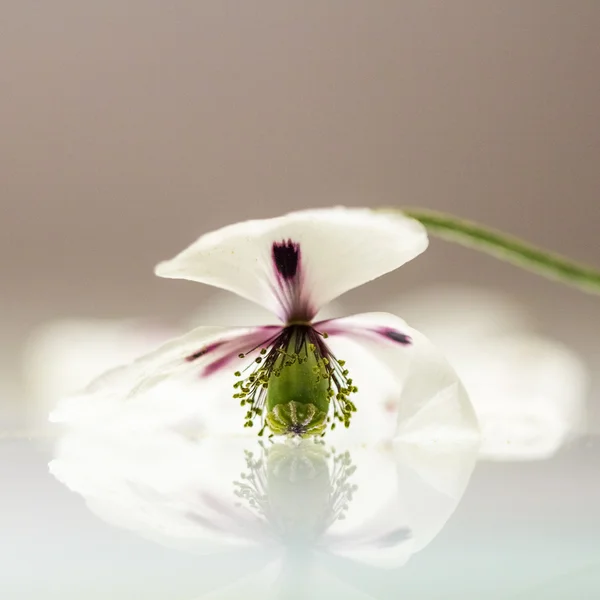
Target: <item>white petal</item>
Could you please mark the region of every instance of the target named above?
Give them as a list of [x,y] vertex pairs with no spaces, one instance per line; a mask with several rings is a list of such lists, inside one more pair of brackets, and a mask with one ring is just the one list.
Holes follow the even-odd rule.
[[[239,329],[226,329],[211,327],[200,327],[165,344],[155,351],[139,358],[130,364],[112,370],[95,380],[80,394],[65,398],[50,416],[50,420],[72,426],[107,427],[108,422],[119,428],[149,428],[167,425],[187,427],[196,421],[202,431],[210,428],[213,419],[239,431],[243,424],[243,410],[232,396],[235,371],[246,365],[251,358],[241,365],[238,353],[245,353],[273,335],[279,329],[266,327]],[[202,350],[202,355],[194,358]]]
[[466,387],[481,425],[483,437],[481,457],[493,460],[528,460],[549,458],[568,440],[581,432],[587,392],[588,375],[580,358],[560,343],[528,332],[531,325],[523,308],[501,295],[477,288],[442,288],[428,290],[397,299],[396,305],[409,312],[419,325],[445,353]]
[[[406,442],[440,444],[451,442],[471,444],[480,439],[476,417],[467,395],[457,375],[443,355],[421,334],[407,325],[402,319],[387,313],[368,313],[317,324],[317,328],[327,332],[331,336],[328,340],[336,356],[343,359],[341,355],[348,347],[348,340],[361,345],[364,353],[362,361],[353,363],[350,373],[360,392],[355,402],[358,409],[352,420],[350,431],[361,419],[361,412],[366,413],[366,419],[372,423],[377,422],[384,437],[391,435]],[[377,363],[385,366],[392,383],[383,383],[376,372],[370,372]],[[403,336],[407,336],[410,341],[403,341]],[[390,422],[396,422],[393,431]],[[374,385],[380,389],[373,390]]]
[[31,419],[45,420],[60,398],[80,391],[92,380],[108,370],[131,361],[143,354],[150,351],[177,333],[173,328],[142,320],[108,319],[63,319],[46,323],[35,330],[30,337],[25,350],[23,370]]
[[428,243],[426,231],[421,224],[400,214],[377,212],[367,209],[338,208],[299,211],[274,219],[249,221],[229,226],[203,236],[173,259],[156,266],[156,274],[164,277],[190,279],[232,291],[267,308],[284,320],[290,315],[290,299],[280,292],[277,270],[273,261],[273,244],[289,241],[299,245],[300,255],[299,268],[302,282],[299,298],[309,307],[311,319],[319,308],[343,293],[395,269],[424,251]]
[[[197,308],[185,322],[189,328],[201,326],[216,326],[227,327],[240,326],[244,327],[253,326],[259,326],[273,321],[273,314],[265,308],[233,294],[220,290],[216,290],[205,302]],[[331,302],[318,313],[316,320],[332,319],[344,314],[344,310],[335,302]]]

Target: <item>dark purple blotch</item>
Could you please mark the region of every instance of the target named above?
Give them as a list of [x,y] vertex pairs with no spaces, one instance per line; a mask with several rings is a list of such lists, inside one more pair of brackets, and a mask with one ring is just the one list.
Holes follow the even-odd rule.
[[214,342],[195,352],[186,357],[186,361],[192,362],[205,355],[213,351],[219,347],[225,342],[219,340],[218,342]]
[[300,245],[290,240],[273,243],[272,250],[272,255],[277,273],[285,280],[293,279],[297,273],[300,257]]
[[409,336],[398,331],[392,329],[388,329],[383,332],[385,336],[391,340],[404,345],[412,344],[412,338]]

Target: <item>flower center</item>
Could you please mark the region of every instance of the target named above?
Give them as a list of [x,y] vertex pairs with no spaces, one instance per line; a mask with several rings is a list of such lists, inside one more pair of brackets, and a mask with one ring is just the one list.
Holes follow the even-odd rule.
[[[259,418],[262,425],[258,435],[263,435],[266,426],[276,435],[295,435],[303,437],[323,435],[328,425],[333,429],[338,421],[348,427],[352,413],[357,409],[348,396],[358,391],[345,367],[345,362],[334,357],[325,341],[327,334],[317,331],[308,323],[287,324],[269,346],[260,349],[259,354],[243,371],[236,371],[235,375],[240,379],[233,385],[236,390],[233,397],[239,399],[241,405],[248,407],[245,418],[245,427],[253,427],[255,419]],[[238,355],[243,359],[257,347],[248,353]]]

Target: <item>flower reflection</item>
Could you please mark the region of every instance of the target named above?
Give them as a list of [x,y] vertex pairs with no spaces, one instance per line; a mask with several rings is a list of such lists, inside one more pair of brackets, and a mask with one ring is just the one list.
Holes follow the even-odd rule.
[[520,460],[543,459],[550,457],[567,441],[582,431],[587,386],[587,372],[580,358],[563,344],[533,332],[528,314],[519,306],[498,294],[475,288],[440,287],[403,296],[394,303],[395,308],[417,325],[444,353],[464,384],[474,407],[482,430],[481,457],[494,460]]
[[[139,431],[120,432],[111,428],[68,432],[61,439],[49,470],[65,485],[84,497],[90,509],[105,521],[161,543],[205,555],[219,553],[222,558],[221,581],[218,590],[208,590],[201,598],[272,597],[312,598],[345,590],[349,598],[367,596],[350,594],[346,575],[355,563],[381,568],[397,568],[432,541],[451,515],[464,492],[478,453],[476,437],[437,445],[397,442],[381,447],[362,445],[342,452],[316,440],[287,440],[281,443],[262,442],[253,437],[190,437],[173,428],[150,432]],[[248,572],[239,555],[241,548],[252,557],[260,556],[260,565]]]

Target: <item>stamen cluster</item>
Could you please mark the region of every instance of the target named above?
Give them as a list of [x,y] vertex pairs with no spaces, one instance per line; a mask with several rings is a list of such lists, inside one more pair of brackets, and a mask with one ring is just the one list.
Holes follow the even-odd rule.
[[291,324],[282,329],[279,334],[245,353],[238,354],[240,359],[259,353],[244,370],[235,372],[235,376],[239,378],[234,384],[234,398],[239,400],[241,406],[247,407],[244,426],[253,427],[256,419],[260,419],[261,425],[259,436],[263,435],[266,427],[265,420],[265,409],[269,387],[274,378],[279,378],[285,370],[309,364],[314,378],[311,383],[317,386],[327,381],[326,394],[329,413],[327,419],[331,429],[335,428],[337,422],[343,423],[345,427],[349,427],[352,414],[356,411],[356,406],[350,399],[350,395],[358,391],[351,378],[343,360],[339,360],[332,354],[324,340],[328,337],[327,333],[318,331],[308,324]]

